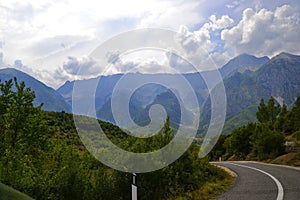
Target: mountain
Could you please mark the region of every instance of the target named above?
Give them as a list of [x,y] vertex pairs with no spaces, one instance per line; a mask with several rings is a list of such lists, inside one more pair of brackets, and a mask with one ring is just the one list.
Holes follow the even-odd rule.
[[64,98],[65,102],[67,102],[71,107],[72,103],[72,94],[74,83],[75,82],[66,81],[64,85],[60,86],[56,91]]
[[287,53],[282,53],[272,58],[270,62],[266,63],[256,74],[257,87],[261,89],[257,91],[258,96],[265,98],[272,96],[278,100],[282,99],[283,103],[291,106],[294,102],[296,97],[300,95],[300,56],[294,55]]
[[[84,85],[84,90],[77,93],[81,93],[84,94],[86,89],[87,88],[91,88],[96,84],[98,85],[95,96],[95,101],[97,102],[96,106],[98,110],[99,109],[109,100],[113,90],[115,86],[118,81],[122,76],[122,74],[113,74],[115,75],[107,76],[103,76],[95,78],[83,80],[78,81],[80,85]],[[72,94],[75,81],[66,81],[65,84],[58,88],[57,91],[59,93],[63,96],[66,102],[71,106],[72,104]]]
[[[95,102],[97,117],[103,120],[115,122],[111,110],[111,102],[112,94],[119,81],[122,81],[122,90],[119,94],[118,98],[127,93],[136,85],[142,86],[133,93],[128,105],[117,105],[123,107],[129,105],[129,109],[130,115],[135,122],[142,125],[149,123],[149,110],[152,105],[157,104],[163,105],[170,116],[173,123],[177,124],[182,113],[177,108],[180,102],[176,100],[176,90],[184,90],[181,101],[184,102],[185,109],[192,110],[197,106],[202,107],[201,127],[207,127],[210,117],[209,94],[206,86],[206,82],[217,84],[213,70],[200,73],[181,74],[142,74],[138,73],[126,74],[118,74],[107,76],[101,76],[94,79],[90,79],[77,81],[84,85],[82,95],[87,88],[91,88],[92,84],[98,84],[95,95]],[[264,57],[258,58],[254,56],[245,54],[240,55],[232,59],[220,69],[221,74],[223,78],[227,96],[227,114],[225,131],[228,133],[237,126],[242,125],[254,120],[257,106],[261,98],[268,99],[272,96],[281,103],[283,102],[289,105],[293,103],[296,96],[300,95],[300,61],[299,56],[286,53],[282,53],[272,58]],[[57,90],[65,99],[70,104],[72,104],[72,91],[74,83],[68,81]],[[172,88],[163,87],[156,84],[142,85],[145,80],[149,82],[155,83],[161,80],[168,80]],[[191,86],[193,90],[190,91],[177,81],[181,78],[185,78]],[[190,100],[193,94],[197,95],[198,104],[193,103]],[[206,77],[205,82],[202,76]],[[82,98],[79,95],[75,98]]]
[[[95,100],[95,106],[98,118],[104,120],[111,122],[115,122],[114,121],[111,111],[111,100],[113,92],[116,92],[118,87],[123,87],[118,95],[120,96],[131,92],[132,88],[139,86],[133,93],[129,103],[130,105],[130,112],[135,113],[135,119],[140,118],[136,116],[142,116],[142,113],[145,113],[145,109],[157,101],[160,95],[166,92],[170,93],[169,89],[173,89],[175,91],[182,91],[182,100],[187,108],[188,109],[192,109],[202,104],[208,96],[207,88],[203,79],[199,73],[185,74],[150,74],[130,73],[128,74],[118,74],[106,76],[102,76],[92,79],[73,81],[72,82],[68,81],[57,90],[65,99],[65,101],[72,105],[72,91],[75,83],[82,86],[82,91],[77,92],[76,99],[80,99],[84,97],[86,88],[92,88],[96,83]],[[162,98],[159,99],[159,104],[167,106],[171,100],[166,98],[164,103]],[[189,91],[180,80],[187,81],[191,88]],[[198,101],[191,101],[190,99],[195,93]],[[141,123],[150,118],[146,117],[140,117]],[[164,86],[157,83],[164,81],[167,86]],[[117,85],[121,80],[121,84]],[[170,97],[170,95],[166,95],[166,97]],[[176,98],[170,98],[173,100]],[[120,105],[124,107],[126,105]],[[178,116],[174,117],[178,119]],[[176,104],[175,100],[173,103]]]
[[[215,82],[215,71],[205,71],[200,73],[192,73],[180,75],[172,74],[139,74],[139,73],[128,75],[134,80],[145,79],[149,80],[166,79],[175,80],[183,76],[191,85],[196,92],[200,104],[202,104],[207,97],[208,96],[207,91],[206,83],[207,82]],[[220,68],[220,72],[223,78],[231,76],[238,72],[243,72],[247,70],[254,71],[260,68],[260,66],[269,61],[269,58],[265,56],[265,57],[258,58],[254,56],[246,54],[242,54],[230,60],[227,64]],[[101,108],[110,98],[112,92],[115,86],[120,79],[125,74],[117,74],[113,75],[96,77],[101,81],[98,84],[97,92],[96,94],[97,108]],[[66,81],[65,84],[58,88],[57,91],[64,97],[65,101],[72,105],[72,93],[74,82]],[[149,104],[155,97],[163,91],[158,91],[155,85],[151,90],[149,86],[147,91],[141,92],[146,95],[143,97],[140,95],[144,102]],[[85,82],[87,88],[91,87],[92,79],[88,79],[86,80],[81,80],[78,82]],[[206,82],[203,79],[202,76],[206,77]],[[189,97],[193,94],[187,94]]]
[[[263,98],[266,102],[272,95],[280,104],[284,103],[290,106],[295,102],[296,97],[300,95],[300,56],[284,53],[282,53],[274,57],[264,64],[255,72],[240,73],[236,73],[232,76],[224,80],[227,98],[227,124],[225,124],[226,132],[229,133],[232,129],[245,124],[255,119],[255,112],[261,98]],[[201,126],[204,127],[208,124],[210,117],[210,103],[209,100],[204,104]],[[241,117],[236,117],[238,115]]]
[[259,69],[262,65],[266,63],[270,60],[267,56],[261,57],[259,58],[252,55],[244,54],[242,54],[232,59],[221,68],[220,71],[222,75],[223,78],[227,78],[234,75],[234,74],[238,72],[242,73],[248,70],[251,71],[255,71]]
[[17,78],[18,82],[24,81],[26,85],[26,87],[30,87],[35,92],[36,98],[34,102],[35,105],[38,105],[42,103],[44,104],[42,108],[45,110],[54,111],[64,111],[69,112],[71,111],[70,106],[66,103],[64,99],[60,94],[50,87],[46,86],[45,84],[41,82],[29,75],[13,68],[7,68],[3,69],[0,69],[0,80],[3,82],[7,80],[12,79],[15,77]]

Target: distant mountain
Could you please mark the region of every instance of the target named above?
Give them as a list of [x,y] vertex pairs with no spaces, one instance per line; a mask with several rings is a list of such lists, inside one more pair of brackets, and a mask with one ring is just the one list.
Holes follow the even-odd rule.
[[266,63],[261,69],[257,71],[256,76],[256,81],[258,90],[257,95],[264,98],[269,98],[267,97],[272,96],[280,101],[282,100],[284,104],[290,105],[295,102],[296,97],[300,95],[300,56],[294,55],[287,53],[282,53],[272,58],[270,62]]
[[[282,53],[270,59],[266,57],[258,58],[254,56],[245,54],[240,55],[232,59],[220,69],[221,74],[223,78],[227,96],[227,119],[226,132],[228,133],[237,126],[255,120],[255,114],[257,105],[261,98],[268,99],[272,96],[281,101],[289,105],[293,103],[296,96],[300,95],[300,57],[286,53]],[[112,93],[117,83],[122,79],[123,83],[123,95],[127,92],[136,84],[142,83],[145,79],[155,83],[159,80],[169,80],[173,88],[165,88],[155,84],[144,86],[134,92],[130,100],[129,107],[130,115],[135,122],[144,125],[149,122],[149,109],[151,105],[158,104],[163,105],[170,116],[173,123],[177,124],[180,119],[181,113],[178,109],[179,102],[169,89],[180,89],[184,91],[181,101],[185,102],[185,109],[192,110],[198,105],[196,104],[192,104],[190,100],[194,93],[198,99],[198,104],[202,108],[201,127],[207,127],[210,117],[209,94],[206,86],[206,82],[218,84],[214,76],[214,71],[205,71],[207,72],[184,74],[139,74],[141,73],[126,74],[126,82],[123,79],[124,74],[119,74],[108,76],[103,76],[92,79],[78,81],[84,84],[84,90],[90,87],[94,84],[98,84],[95,96],[95,105],[98,118],[106,121],[115,122],[111,110],[111,101]],[[72,102],[72,91],[74,83],[68,81],[57,90],[71,106]],[[181,84],[177,82],[183,76],[193,88],[192,92],[188,90]],[[205,82],[201,74],[206,77]],[[118,98],[123,98],[121,93]],[[118,105],[122,107],[128,105]],[[82,91],[83,96],[85,91]],[[78,96],[75,98],[82,98]]]
[[69,112],[71,111],[70,106],[66,103],[64,99],[60,94],[50,87],[47,86],[43,83],[39,81],[27,74],[17,70],[13,68],[7,68],[3,69],[0,69],[0,80],[3,82],[7,80],[12,79],[16,77],[19,82],[24,81],[26,85],[26,87],[30,87],[35,92],[36,98],[34,102],[35,105],[38,105],[42,103],[44,104],[42,108],[45,110],[54,111],[64,111]]
[[[102,76],[92,79],[77,81],[77,84],[84,85],[83,90],[78,92],[79,94],[74,98],[83,98],[79,95],[84,95],[86,88],[92,88],[92,85],[97,84],[97,88],[95,94],[95,106],[98,118],[104,120],[115,123],[111,111],[111,99],[113,91],[116,89],[116,85],[119,81],[123,81],[122,86],[123,86],[122,93],[127,93],[136,85],[141,86],[135,90],[130,101],[130,109],[133,114],[134,112],[135,119],[139,118],[141,123],[150,118],[146,115],[145,117],[141,117],[147,108],[159,99],[159,104],[163,105],[167,107],[170,104],[164,102],[159,96],[166,92],[169,92],[168,88],[158,84],[155,84],[163,80],[171,86],[171,89],[183,91],[182,101],[185,101],[187,109],[191,109],[202,104],[208,96],[208,92],[204,80],[198,73],[190,74],[147,74],[134,73],[130,74],[118,74],[107,76]],[[72,92],[75,82],[75,81],[70,82],[68,81],[57,90],[71,106],[72,103]],[[188,90],[185,86],[178,81],[183,79],[189,82],[193,90]],[[193,94],[196,94],[198,100],[198,104],[190,100]],[[164,101],[170,102],[169,98]],[[170,97],[168,94],[164,97]],[[121,106],[127,106],[126,104]],[[178,116],[174,117],[178,119]]]
[[[232,76],[224,80],[224,84],[226,89],[227,101],[227,120],[231,125],[226,124],[227,133],[238,125],[243,125],[255,119],[255,108],[259,103],[259,102],[262,97],[266,101],[272,96],[277,100],[279,104],[285,103],[289,106],[293,104],[297,96],[300,96],[300,56],[298,56],[286,53],[281,53],[264,64],[255,72],[241,73],[236,73]],[[204,104],[201,126],[206,127],[210,117],[210,104],[209,100]],[[238,113],[240,117],[236,117]]]
[[226,78],[227,78],[234,75],[234,74],[238,72],[242,73],[248,70],[251,71],[255,71],[259,69],[263,64],[267,63],[270,59],[266,56],[259,58],[256,57],[252,55],[244,54],[242,54],[232,59],[221,68],[220,71],[223,77]]
[[67,103],[71,106],[72,104],[72,94],[74,83],[75,82],[66,81],[64,85],[60,86],[57,90],[57,92],[61,94],[61,95]]

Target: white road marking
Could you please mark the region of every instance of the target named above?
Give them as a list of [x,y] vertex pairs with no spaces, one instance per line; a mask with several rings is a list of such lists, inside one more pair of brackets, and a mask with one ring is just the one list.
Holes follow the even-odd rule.
[[283,188],[281,184],[278,179],[275,178],[275,177],[268,173],[264,171],[257,168],[244,165],[240,165],[235,163],[230,163],[232,162],[228,163],[234,165],[241,167],[247,168],[258,171],[264,174],[265,174],[271,178],[272,178],[272,180],[276,183],[278,190],[277,199],[275,200],[283,200],[284,193]]

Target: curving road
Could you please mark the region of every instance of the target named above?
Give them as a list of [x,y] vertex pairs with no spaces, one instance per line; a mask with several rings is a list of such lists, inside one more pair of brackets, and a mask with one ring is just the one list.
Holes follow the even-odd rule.
[[300,168],[287,167],[287,166],[272,165],[255,162],[214,162],[214,164],[228,168],[237,174],[236,182],[227,192],[222,195],[218,197],[218,200],[284,200],[300,200]]

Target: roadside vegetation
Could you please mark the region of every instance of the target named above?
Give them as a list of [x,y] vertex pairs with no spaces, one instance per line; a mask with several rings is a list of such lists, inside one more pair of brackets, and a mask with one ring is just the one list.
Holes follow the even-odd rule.
[[256,160],[284,164],[291,164],[300,163],[299,157],[300,138],[299,134],[300,128],[300,97],[298,97],[291,109],[288,109],[286,105],[281,106],[275,103],[274,97],[271,97],[265,105],[263,98],[258,107],[256,115],[258,123],[250,123],[247,125],[233,130],[231,134],[227,136],[221,136],[218,142],[210,154],[211,160],[218,160],[221,156],[223,160]]
[[[0,83],[0,182],[28,195],[35,199],[41,200],[46,199],[56,200],[68,199],[72,200],[81,199],[131,199],[131,174],[117,171],[105,166],[97,160],[86,150],[77,134],[72,115],[64,112],[48,112],[42,111],[42,105],[34,107],[35,92],[25,86],[24,82],[20,83],[15,79]],[[153,172],[138,175],[138,193],[139,199],[172,199],[181,197],[185,199],[197,199],[200,195],[209,196],[223,192],[230,183],[227,173],[217,167],[210,165],[208,158],[198,159],[198,146],[193,144],[179,159],[166,168]],[[109,123],[99,121],[104,132],[114,143],[128,150],[136,152],[146,152],[157,149],[169,142],[174,135],[174,131],[170,126],[170,121],[168,117],[162,131],[151,139],[137,139],[126,134],[119,128]],[[4,194],[8,193],[2,189],[0,193]]]

